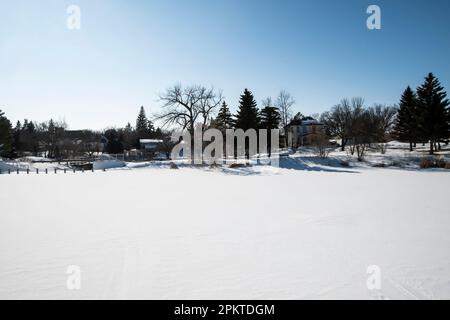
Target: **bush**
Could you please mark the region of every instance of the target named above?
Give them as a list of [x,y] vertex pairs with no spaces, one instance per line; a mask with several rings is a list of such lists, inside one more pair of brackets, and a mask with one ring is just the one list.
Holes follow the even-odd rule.
[[229,165],[229,168],[240,168],[251,167],[251,164],[247,163],[243,164],[245,163],[233,163]]
[[312,145],[313,147],[314,153],[319,157],[323,159],[327,158],[330,152],[329,143],[330,145],[329,139],[324,132],[320,132],[315,134],[311,137],[313,141]]
[[384,163],[375,163],[371,165],[372,167],[379,168],[384,168],[388,166],[389,165],[387,165]]
[[350,167],[350,163],[347,161],[341,161],[340,164],[342,167]]
[[180,169],[178,167],[175,163],[171,162],[170,165],[170,169]]
[[422,158],[420,162],[420,168],[424,169],[433,168],[442,168],[449,169],[450,167],[450,162],[446,162],[444,159],[440,158],[435,159],[433,158]]
[[208,167],[212,169],[221,168],[222,166],[222,165],[215,162],[213,163]]

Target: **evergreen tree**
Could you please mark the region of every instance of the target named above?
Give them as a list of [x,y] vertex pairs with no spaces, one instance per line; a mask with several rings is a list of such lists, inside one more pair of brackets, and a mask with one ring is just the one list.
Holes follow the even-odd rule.
[[148,120],[147,125],[147,131],[149,136],[152,137],[154,136],[155,130],[153,123],[151,120]]
[[28,132],[26,133],[32,134],[36,133],[36,126],[33,121],[28,121],[26,118],[24,121],[24,129],[22,129]]
[[121,137],[121,141],[123,141],[123,143],[124,149],[129,150],[136,146],[136,135],[134,130],[129,121],[125,127],[125,128],[119,130],[119,134]]
[[136,121],[135,140],[134,145],[136,148],[140,148],[140,144],[139,140],[142,139],[146,139],[153,138],[154,136],[154,128],[153,124],[147,117],[143,106],[142,105]]
[[395,128],[394,126],[395,133],[399,141],[405,142],[409,142],[410,146],[410,151],[414,150],[413,149],[413,143],[415,144],[419,138],[418,126],[419,116],[418,111],[417,100],[416,95],[412,89],[408,86],[403,93],[401,97],[398,114],[395,123]]
[[55,152],[56,132],[56,127],[53,120],[51,119],[49,120],[46,136],[48,151],[48,157],[50,158],[54,158],[55,156]]
[[269,158],[271,155],[272,138],[271,135],[270,130],[279,128],[282,119],[280,112],[278,108],[273,106],[270,98],[267,98],[263,103],[264,107],[260,113],[260,117],[261,121],[260,126],[261,129],[266,129],[270,132],[267,133],[267,142],[268,152]]
[[269,98],[264,101],[264,107],[261,111],[260,113],[260,117],[261,121],[260,126],[263,129],[269,129],[267,130],[275,129],[279,128],[279,127],[281,120],[281,116],[278,108],[273,106],[270,98]]
[[234,122],[232,116],[232,115],[225,101],[224,100],[216,118],[213,122],[214,127],[222,131],[224,131],[233,127]]
[[109,129],[105,131],[104,136],[107,140],[107,142],[105,146],[105,151],[110,154],[116,154],[123,153],[124,149],[123,142],[119,139],[121,138],[117,130],[115,129]]
[[141,138],[146,138],[149,132],[149,120],[148,120],[143,106],[142,105],[136,121],[136,133],[137,131],[138,135],[142,135]]
[[133,129],[130,123],[128,122],[126,126],[125,127],[125,131],[130,133],[134,130]]
[[1,109],[0,112],[0,155],[8,156],[10,154],[12,145],[12,126],[10,121],[6,117],[4,113]]
[[38,136],[37,128],[33,121],[24,120],[22,136],[23,135],[24,148],[28,151],[31,151],[37,156],[39,152],[39,144],[37,134]]
[[240,100],[239,107],[238,111],[236,115],[236,122],[235,124],[236,128],[242,129],[245,131],[249,129],[258,129],[260,121],[259,114],[256,102],[253,95],[249,90],[245,89],[243,94],[241,95]]
[[20,121],[17,121],[15,128],[13,130],[13,149],[16,151],[18,151],[22,149],[21,137],[22,131],[22,125]]
[[431,73],[429,73],[424,82],[417,90],[417,97],[419,109],[419,129],[423,138],[430,142],[430,155],[434,154],[434,147],[436,143],[448,138],[449,132],[449,100],[447,99],[447,95],[437,78]]

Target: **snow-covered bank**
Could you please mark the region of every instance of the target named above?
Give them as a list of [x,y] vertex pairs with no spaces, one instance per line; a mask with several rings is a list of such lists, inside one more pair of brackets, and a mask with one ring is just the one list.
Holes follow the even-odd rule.
[[15,167],[7,163],[0,159],[0,172],[5,172],[9,170],[14,170],[15,168]]
[[[182,168],[178,171],[160,167],[65,175],[0,175],[0,298],[75,298],[232,299],[371,298],[450,298],[450,211],[448,206],[449,172],[416,171],[376,169],[341,172],[337,170],[300,170],[294,166],[286,169],[259,167],[236,170]],[[381,291],[369,291],[366,286],[367,266],[376,265],[381,268]],[[67,268],[70,264],[81,267],[81,290],[67,290]]]

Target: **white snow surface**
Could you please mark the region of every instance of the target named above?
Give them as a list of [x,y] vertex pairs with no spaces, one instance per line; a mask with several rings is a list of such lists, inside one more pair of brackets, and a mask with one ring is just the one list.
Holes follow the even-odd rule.
[[[340,169],[303,165],[295,159],[282,159],[284,169],[260,166],[240,169],[201,169],[181,166],[179,170],[153,165],[108,171],[62,174],[0,175],[0,299],[355,299],[450,299],[450,209],[448,199],[450,187],[450,171],[434,170],[359,168]],[[378,265],[381,271],[381,289],[372,291],[367,288],[367,267]],[[72,265],[81,267],[81,290],[69,290],[66,285],[68,277],[67,268]]]

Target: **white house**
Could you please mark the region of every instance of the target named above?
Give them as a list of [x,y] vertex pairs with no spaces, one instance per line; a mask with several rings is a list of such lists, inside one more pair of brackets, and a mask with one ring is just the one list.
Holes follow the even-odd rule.
[[314,144],[325,132],[325,126],[321,123],[315,119],[311,117],[304,117],[298,114],[291,121],[287,126],[288,142],[289,146],[296,148],[303,146],[309,146]]

